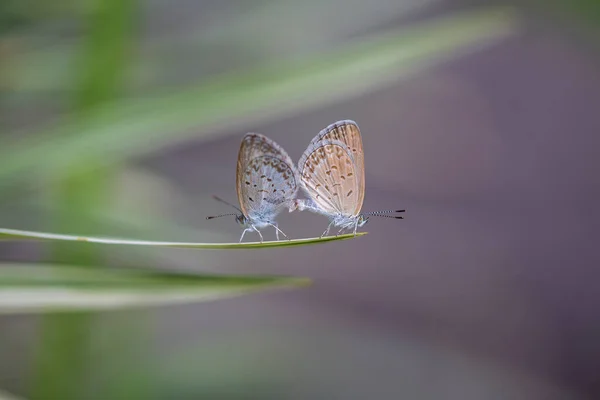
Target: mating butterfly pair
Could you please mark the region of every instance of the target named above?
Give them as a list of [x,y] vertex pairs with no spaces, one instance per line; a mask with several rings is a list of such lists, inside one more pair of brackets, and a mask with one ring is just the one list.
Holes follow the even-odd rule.
[[[242,214],[225,214],[206,218],[211,219],[227,215],[235,215],[237,222],[244,227],[240,242],[247,231],[256,231],[263,242],[263,238],[259,229],[271,226],[276,229],[276,236],[279,241],[279,233],[287,237],[278,227],[275,218],[283,209],[288,208],[289,212],[296,210],[307,210],[327,216],[331,222],[321,236],[327,235],[332,226],[340,227],[338,234],[347,229],[352,229],[355,235],[358,228],[366,224],[370,215],[401,219],[402,216],[388,215],[394,213],[401,213],[406,210],[380,211],[360,214],[364,198],[365,184],[364,155],[361,135],[357,124],[350,120],[342,120],[330,125],[315,136],[302,156],[296,168],[285,150],[268,137],[255,133],[248,133],[243,138],[238,156],[236,179],[237,192],[240,208],[234,206],[217,197],[214,198],[235,208]],[[296,199],[299,184],[309,199]]]

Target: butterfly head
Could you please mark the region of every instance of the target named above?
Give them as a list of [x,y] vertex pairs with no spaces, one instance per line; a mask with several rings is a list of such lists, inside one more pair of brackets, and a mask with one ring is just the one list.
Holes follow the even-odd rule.
[[361,214],[356,218],[358,219],[357,226],[360,227],[361,227],[367,224],[369,220],[369,216],[362,214]]
[[230,206],[240,212],[238,213],[230,213],[222,214],[214,216],[209,216],[205,218],[208,220],[218,218],[225,216],[235,216],[235,221],[239,224],[244,227],[246,226],[248,222],[248,218],[244,215],[240,208],[239,208],[232,204],[227,202],[224,200],[218,197],[213,195],[212,197],[216,200]]
[[235,214],[235,219],[238,224],[244,227],[247,224],[248,220],[243,214]]

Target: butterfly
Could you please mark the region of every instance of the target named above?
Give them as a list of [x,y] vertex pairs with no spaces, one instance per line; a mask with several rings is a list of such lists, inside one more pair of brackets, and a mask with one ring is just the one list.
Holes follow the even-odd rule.
[[364,226],[368,221],[370,216],[377,216],[390,218],[403,219],[403,217],[389,214],[406,212],[403,210],[387,210],[360,214],[365,194],[365,177],[363,145],[360,130],[356,122],[349,120],[340,120],[328,126],[314,137],[300,159],[298,165],[301,187],[309,199],[299,199],[292,202],[289,211],[300,210],[307,210],[330,217],[330,224],[320,237],[327,236],[332,226],[340,227],[338,234],[347,229],[353,229],[355,236],[358,227]]
[[259,229],[270,226],[275,228],[277,240],[279,240],[279,233],[289,239],[285,233],[280,230],[275,220],[276,215],[290,205],[296,197],[299,186],[299,179],[297,170],[292,160],[282,147],[266,136],[256,133],[247,133],[242,140],[238,155],[236,174],[236,189],[240,206],[239,208],[215,196],[213,198],[238,210],[240,212],[207,217],[207,220],[229,215],[235,215],[235,220],[244,228],[240,240],[240,244],[246,232],[253,231],[258,233],[262,243],[263,237]]

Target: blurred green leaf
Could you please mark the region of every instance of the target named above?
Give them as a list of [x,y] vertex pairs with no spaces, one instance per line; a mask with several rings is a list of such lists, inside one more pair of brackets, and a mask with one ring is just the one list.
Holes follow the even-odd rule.
[[60,0],[51,2],[47,2],[36,0],[2,0],[0,3],[0,34],[4,34],[12,31],[16,29],[22,29],[28,25],[40,24],[46,21],[50,21],[56,18],[65,18],[65,15],[73,16],[86,11],[85,7],[88,2],[87,0]]
[[559,1],[552,5],[558,6],[560,9],[575,13],[579,17],[586,21],[591,22],[596,29],[600,26],[600,3],[596,0],[572,0],[567,2],[563,1]]
[[0,400],[20,400],[21,398],[4,391],[0,390]]
[[511,10],[494,8],[475,12],[467,12],[433,20],[412,27],[394,31],[342,47],[312,60],[275,65],[271,63],[263,68],[212,78],[210,82],[203,82],[185,91],[157,98],[119,101],[99,107],[84,121],[68,119],[45,131],[32,133],[17,142],[5,143],[0,151],[0,182],[5,183],[31,173],[54,173],[56,169],[76,171],[92,156],[107,165],[129,157],[146,153],[193,138],[207,138],[226,129],[240,129],[249,124],[315,108],[379,88],[399,78],[445,60],[488,45],[515,32],[516,20]]
[[367,232],[359,232],[355,235],[351,233],[337,236],[328,236],[320,238],[308,238],[287,240],[258,242],[228,243],[209,243],[175,242],[147,241],[101,237],[79,236],[30,231],[19,230],[0,228],[0,240],[33,240],[82,242],[103,244],[131,245],[160,247],[183,248],[214,249],[248,249],[299,246],[351,239],[362,236],[367,234]]
[[276,277],[215,276],[168,273],[137,270],[91,268],[82,268],[70,266],[52,265],[0,264],[0,314],[61,312],[66,311],[86,311],[118,309],[209,301],[250,293],[272,288],[305,286],[311,282],[307,278]]
[[[82,22],[86,33],[74,59],[74,68],[69,70],[75,91],[69,100],[70,118],[73,123],[88,124],[88,117],[98,106],[113,101],[121,90],[122,82],[128,68],[135,28],[135,21],[138,9],[136,0],[91,0],[89,15]],[[85,385],[89,363],[85,356],[90,337],[87,333],[94,327],[91,314],[79,313],[75,315],[46,315],[41,319],[38,345],[32,372],[32,398],[58,398],[65,400],[81,398],[81,390]],[[50,215],[52,226],[57,230],[68,229],[83,230],[90,225],[89,212],[108,207],[112,185],[115,177],[114,164],[107,168],[101,160],[102,154],[92,154],[80,160],[72,170],[51,170],[44,188],[52,201],[57,205],[56,212]],[[56,241],[50,247],[52,261],[81,266],[92,266],[100,264],[101,254],[92,246],[71,246],[67,243]],[[60,293],[51,293],[47,296],[31,292],[32,298],[58,300],[57,307],[68,307],[68,297],[73,305],[79,295],[82,304],[86,304],[86,294],[69,289],[67,299]],[[123,337],[132,347],[138,345],[141,332],[132,332],[130,328],[138,330],[139,325],[128,324],[122,327]],[[125,388],[107,381],[106,385],[111,398],[115,398],[115,392]],[[6,304],[13,304],[19,300],[14,288],[10,288]],[[49,303],[39,302],[37,306],[42,307]],[[99,296],[98,301],[106,300],[106,296]],[[27,285],[20,291],[27,293]]]

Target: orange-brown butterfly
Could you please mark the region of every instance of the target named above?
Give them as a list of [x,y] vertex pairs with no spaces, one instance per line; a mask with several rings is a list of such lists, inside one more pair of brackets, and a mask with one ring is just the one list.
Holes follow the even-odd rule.
[[355,235],[358,227],[362,227],[368,222],[369,216],[378,216],[390,218],[403,219],[403,217],[389,214],[406,212],[403,210],[390,210],[367,213],[360,213],[363,203],[365,192],[365,177],[363,145],[360,130],[356,122],[349,120],[342,120],[331,124],[314,137],[298,163],[298,169],[303,190],[310,199],[304,200],[299,199],[293,202],[289,212],[296,210],[308,210],[329,217],[330,223],[321,237],[327,235],[332,226],[340,227],[338,234],[345,229],[352,229]]

